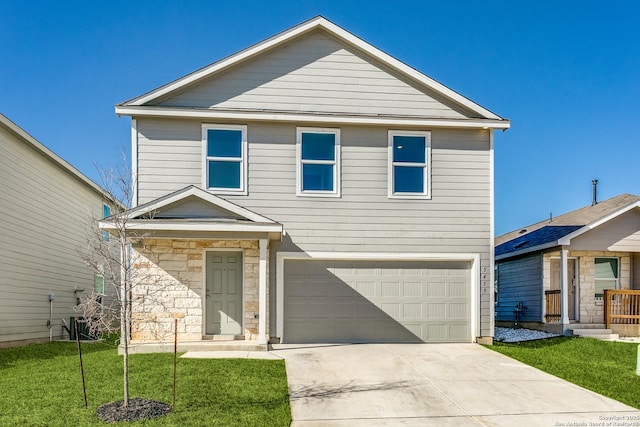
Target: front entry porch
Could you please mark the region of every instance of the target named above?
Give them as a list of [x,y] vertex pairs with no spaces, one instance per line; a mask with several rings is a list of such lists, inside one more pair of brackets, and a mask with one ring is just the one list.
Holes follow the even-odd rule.
[[169,345],[172,349],[177,320],[178,347],[191,346],[199,341],[198,348],[207,345],[217,347],[233,345],[234,348],[245,345],[238,340],[266,347],[268,340],[267,283],[268,239],[231,240],[213,239],[147,238],[139,241],[133,246],[134,252],[132,298],[132,318],[131,333],[132,347],[145,342],[148,348]]
[[179,349],[201,342],[198,346],[223,346],[221,342],[238,347],[240,340],[265,348],[269,340],[268,319],[268,273],[269,241],[282,239],[283,228],[280,224],[194,186],[190,186],[101,221],[100,228],[125,239],[132,244],[130,272],[123,272],[123,276],[130,276],[131,325],[130,336],[132,346],[143,344],[148,348],[163,348],[177,337]]
[[[635,318],[617,318],[615,312],[611,318],[611,313],[616,310],[623,314],[634,314],[637,310],[633,304],[640,304],[640,299],[636,300],[627,295],[640,294],[640,290],[632,290],[634,286],[634,277],[631,273],[632,269],[633,254],[626,252],[598,251],[580,251],[563,249],[543,255],[544,313],[544,329],[558,333],[588,335],[598,334],[604,336],[613,335],[619,331],[621,335],[629,335],[628,331],[612,324],[618,323],[622,325],[631,321],[640,321]],[[626,297],[617,297],[622,293]],[[638,331],[630,335],[636,336]],[[602,290],[611,287],[609,291]]]

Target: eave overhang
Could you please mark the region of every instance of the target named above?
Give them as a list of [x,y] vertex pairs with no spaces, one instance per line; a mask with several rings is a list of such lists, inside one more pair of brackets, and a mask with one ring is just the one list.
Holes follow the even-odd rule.
[[208,220],[143,219],[130,220],[123,224],[107,220],[99,221],[99,228],[117,235],[123,228],[131,238],[148,238],[172,236],[176,238],[205,238],[225,236],[230,239],[253,239],[260,235],[271,240],[281,240],[283,233],[283,225],[278,223],[235,222]]
[[453,128],[465,128],[498,129],[505,130],[510,127],[510,121],[505,119],[484,119],[480,118],[468,119],[454,119],[423,117],[367,116],[274,111],[242,111],[220,110],[205,108],[188,108],[145,106],[128,106],[120,105],[115,107],[116,114],[120,116],[143,117],[168,117],[210,120],[258,121],[281,122],[300,122],[324,124],[343,124],[393,126],[411,126]]
[[536,252],[545,250],[559,246],[559,241],[553,241],[547,243],[535,246],[520,250],[514,251],[499,255],[495,256],[495,260],[498,261],[505,259],[512,258]]

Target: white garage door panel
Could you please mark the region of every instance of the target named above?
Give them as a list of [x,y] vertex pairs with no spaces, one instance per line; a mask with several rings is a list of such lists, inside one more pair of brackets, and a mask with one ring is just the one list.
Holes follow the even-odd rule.
[[285,260],[284,311],[284,341],[293,342],[469,342],[471,338],[470,325],[470,262],[371,261]]

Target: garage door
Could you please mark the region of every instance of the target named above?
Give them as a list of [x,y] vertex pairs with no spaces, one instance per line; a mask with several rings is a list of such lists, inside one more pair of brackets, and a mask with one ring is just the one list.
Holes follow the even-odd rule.
[[284,341],[291,343],[320,342],[467,342],[471,341],[470,314],[470,262],[370,261],[286,260],[284,272]]

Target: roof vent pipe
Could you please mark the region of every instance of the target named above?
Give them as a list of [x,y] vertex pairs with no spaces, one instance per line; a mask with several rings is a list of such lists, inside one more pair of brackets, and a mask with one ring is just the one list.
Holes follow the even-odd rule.
[[592,179],[593,191],[593,195],[592,206],[594,206],[598,203],[597,198],[597,189],[598,181],[599,180],[595,179],[593,181]]

